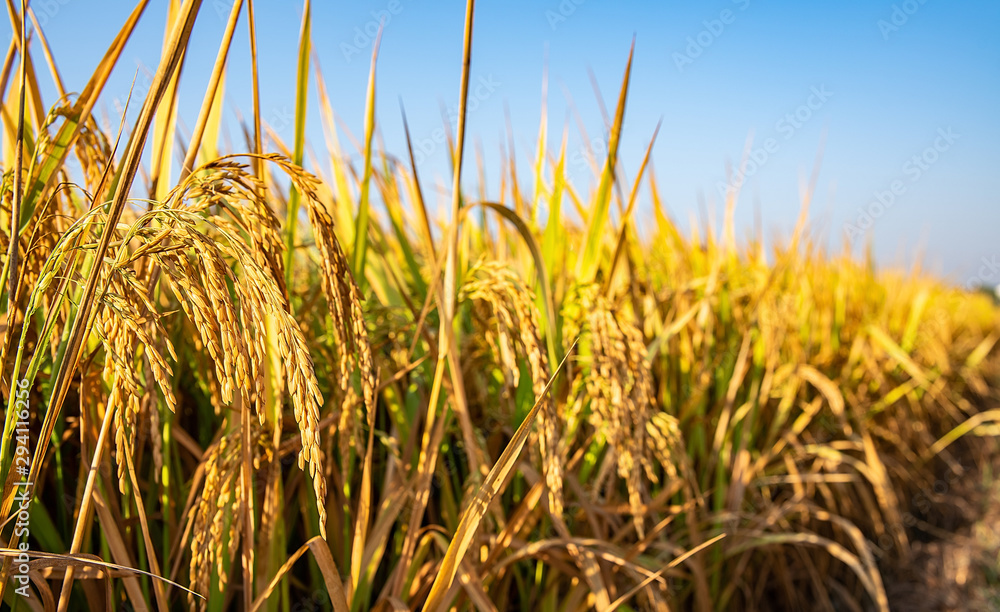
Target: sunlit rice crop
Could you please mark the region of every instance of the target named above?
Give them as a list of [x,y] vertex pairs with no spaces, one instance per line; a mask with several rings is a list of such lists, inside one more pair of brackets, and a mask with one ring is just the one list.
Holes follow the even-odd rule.
[[[248,24],[256,58],[253,2],[235,2],[192,139],[177,130],[173,88],[200,3],[187,1],[170,14],[162,60],[149,89],[128,102],[142,111],[128,130],[102,128],[93,117],[106,80],[147,6],[139,2],[81,93],[48,103],[20,104],[42,77],[43,36],[31,43],[32,67],[13,46],[0,84],[5,104],[0,246],[3,250],[2,386],[6,409],[0,464],[3,518],[16,516],[15,485],[22,477],[33,483],[30,538],[21,540],[8,519],[0,589],[8,606],[27,592],[47,609],[294,609],[295,602],[331,602],[333,609],[662,610],[889,609],[885,575],[908,560],[913,539],[937,528],[911,502],[946,475],[972,475],[996,454],[1000,313],[988,297],[961,291],[925,274],[897,274],[820,248],[808,230],[809,192],[789,240],[766,251],[759,237],[736,243],[731,193],[723,228],[697,227],[684,236],[661,201],[649,152],[630,185],[616,169],[633,57],[628,56],[604,158],[589,194],[566,179],[566,140],[553,154],[542,130],[534,181],[525,181],[508,158],[499,169],[504,187],[491,199],[450,191],[451,214],[435,219],[411,150],[391,154],[375,148],[375,41],[363,142],[355,155],[330,139],[327,178],[304,164],[306,91],[316,85],[325,129],[337,134],[323,73],[310,73],[310,8],[306,1],[300,43],[294,144],[264,151],[265,123],[256,103],[240,127],[246,140],[226,155],[220,148],[217,90],[228,72],[249,71],[257,101],[258,67],[229,63],[229,39],[237,22]],[[30,475],[13,470],[13,384],[24,379],[30,388],[32,457]],[[474,4],[469,0],[458,131],[450,137],[455,185],[460,185]],[[22,540],[35,554],[28,591],[15,591],[12,560]],[[638,236],[636,202],[648,190],[653,213]],[[530,212],[536,202],[548,203],[544,222]],[[8,123],[22,106],[23,126]]]

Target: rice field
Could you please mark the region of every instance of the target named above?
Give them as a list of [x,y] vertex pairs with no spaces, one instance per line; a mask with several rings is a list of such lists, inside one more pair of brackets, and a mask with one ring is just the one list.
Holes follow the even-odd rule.
[[[682,230],[662,201],[650,153],[628,181],[617,163],[634,58],[621,57],[622,77],[591,190],[567,179],[567,147],[539,137],[535,166],[527,173],[508,157],[496,171],[503,181],[495,194],[462,192],[462,177],[484,163],[466,148],[466,105],[475,27],[473,0],[468,1],[457,130],[447,134],[454,182],[443,196],[429,189],[409,150],[382,151],[374,108],[378,41],[373,42],[363,135],[352,149],[334,139],[321,167],[306,162],[306,111],[338,133],[324,78],[309,62],[310,6],[304,5],[293,142],[283,143],[269,128],[260,109],[258,67],[228,62],[234,28],[247,28],[257,58],[253,0],[234,1],[191,134],[178,129],[176,85],[202,1],[174,2],[152,84],[127,102],[139,111],[134,125],[103,126],[97,115],[109,76],[143,13],[160,9],[140,0],[81,91],[54,101],[39,98],[39,80],[61,79],[41,28],[10,4],[15,33],[0,73],[3,118],[1,354],[5,422],[0,457],[3,552],[0,604],[12,610],[541,610],[905,610],[892,580],[927,548],[981,517],[955,519],[958,501],[974,504],[992,483],[1000,421],[1000,312],[989,295],[961,290],[922,272],[896,273],[820,246],[809,223],[811,184],[784,242],[766,247],[760,236],[736,240],[732,192],[721,224]],[[252,74],[254,107],[245,111],[232,151],[220,139],[220,84],[235,70]],[[994,585],[1000,566],[996,549],[966,561],[968,589]],[[639,219],[636,202],[649,197],[653,216]],[[319,107],[306,108],[308,87],[321,91]]]

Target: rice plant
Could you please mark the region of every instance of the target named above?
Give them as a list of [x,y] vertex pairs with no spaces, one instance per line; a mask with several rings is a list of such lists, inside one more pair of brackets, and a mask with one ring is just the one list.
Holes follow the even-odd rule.
[[[619,172],[619,145],[629,92],[632,57],[622,58],[623,72],[605,157],[589,193],[567,180],[565,139],[553,155],[541,130],[534,177],[523,177],[509,157],[499,169],[504,185],[493,199],[461,192],[475,1],[467,5],[457,133],[449,136],[453,178],[447,217],[434,218],[410,148],[395,155],[376,146],[375,83],[379,41],[373,45],[364,132],[356,154],[331,141],[326,178],[305,164],[307,110],[319,113],[329,133],[338,133],[322,73],[310,71],[311,4],[303,4],[294,142],[265,149],[253,0],[234,1],[191,136],[178,130],[176,86],[202,2],[171,3],[161,60],[148,91],[128,101],[140,111],[134,125],[102,126],[95,116],[107,80],[149,4],[140,0],[81,92],[42,102],[37,81],[60,76],[29,7],[10,8],[15,35],[3,67],[2,300],[0,357],[5,420],[0,459],[4,539],[0,598],[10,609],[55,610],[650,610],[890,609],[885,577],[909,560],[913,541],[945,527],[934,522],[945,504],[927,495],[941,479],[969,478],[997,458],[1000,312],[987,296],[960,291],[924,273],[898,274],[819,248],[807,223],[811,186],[789,240],[767,252],[759,237],[736,241],[731,193],[723,228],[696,226],[685,236],[662,203],[649,150],[631,183]],[[219,137],[220,86],[233,70],[252,74],[254,105],[240,127],[243,145],[225,151]],[[652,194],[654,235],[639,239],[634,211],[641,191]],[[249,27],[252,65],[228,62],[234,28]],[[306,109],[309,83],[320,91],[320,108]],[[26,403],[29,436],[22,438],[19,414]],[[549,203],[546,219],[531,212],[538,201]]]

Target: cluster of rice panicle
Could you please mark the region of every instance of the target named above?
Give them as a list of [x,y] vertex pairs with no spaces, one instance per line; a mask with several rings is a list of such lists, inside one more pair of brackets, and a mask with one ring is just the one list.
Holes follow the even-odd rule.
[[[141,364],[148,364],[152,379],[162,392],[167,408],[174,412],[177,404],[170,379],[174,373],[158,348],[161,343],[176,362],[174,349],[156,317],[154,310],[129,270],[120,268],[112,272],[108,291],[102,297],[102,308],[98,311],[96,325],[104,343],[106,354],[102,376],[110,390],[107,403],[108,409],[118,408],[114,413],[116,457],[120,491],[125,492],[128,482],[126,457],[133,454],[136,421],[142,404],[151,405],[155,391],[149,383],[143,390],[139,377],[145,369]],[[155,406],[150,412],[156,412]]]
[[334,339],[338,349],[339,388],[345,391],[342,409],[348,411],[353,400],[345,390],[352,388],[351,377],[355,370],[359,373],[364,401],[369,416],[369,427],[373,424],[375,401],[376,377],[372,353],[358,287],[354,280],[347,261],[334,232],[333,219],[317,200],[314,192],[310,191],[311,196],[306,198],[308,212],[322,264],[323,288],[334,324]]
[[[302,197],[310,222],[321,265],[323,291],[329,307],[338,359],[338,387],[343,392],[342,409],[347,410],[354,398],[350,391],[353,373],[358,373],[363,397],[370,417],[374,414],[376,373],[359,289],[335,232],[333,219],[318,197],[319,179],[280,155],[262,155],[261,159],[275,164],[290,178],[294,187]],[[283,296],[285,289],[281,251],[284,247],[280,232],[280,223],[264,196],[266,189],[262,182],[245,172],[245,166],[228,158],[223,158],[204,166],[212,173],[195,184],[189,197],[198,199],[198,210],[204,210],[217,203],[238,219],[237,227],[230,228],[226,220],[217,217],[212,220],[217,227],[229,229],[230,235],[239,230],[249,235],[249,254],[253,256],[262,272],[270,271],[273,283]]]
[[[214,366],[214,380],[223,404],[231,404],[237,396],[257,411],[260,422],[264,423],[266,320],[273,319],[284,380],[301,438],[299,468],[308,466],[318,504],[320,533],[325,537],[326,491],[319,431],[319,413],[323,402],[308,345],[285,296],[278,220],[264,198],[264,186],[238,163],[222,159],[201,168],[172,192],[166,204],[154,203],[150,211],[119,227],[119,257],[109,270],[101,270],[107,279],[96,321],[106,349],[104,377],[110,389],[108,407],[124,407],[115,414],[117,452],[120,486],[125,487],[125,457],[132,449],[136,419],[141,405],[141,364],[144,359],[170,410],[175,409],[170,368],[158,348],[163,346],[176,361],[144,282],[137,279],[136,268],[148,272],[140,263],[154,263],[162,273],[163,286],[169,288],[196,331],[197,338]],[[373,420],[376,379],[359,292],[333,230],[332,218],[319,206],[314,190],[317,179],[276,156],[268,156],[288,172],[305,198],[323,260],[324,287],[330,306],[339,352],[339,381],[346,402],[355,403],[351,375],[357,370],[370,424]]]
[[222,214],[212,215],[211,223],[230,235],[242,235],[247,238],[248,250],[260,267],[270,271],[273,282],[277,284],[281,293],[285,293],[282,252],[284,247],[280,231],[280,220],[265,199],[267,188],[261,180],[246,171],[246,165],[231,159],[223,158],[206,164],[192,178],[183,195],[183,210],[203,214],[210,214],[213,208],[228,213],[228,217]]
[[518,357],[526,359],[534,397],[541,402],[538,419],[539,448],[548,494],[549,511],[561,516],[563,506],[562,485],[563,481],[561,439],[563,424],[553,402],[543,392],[550,376],[548,361],[542,349],[542,342],[533,292],[524,286],[512,270],[498,262],[480,260],[470,271],[462,292],[462,298],[473,302],[473,312],[481,324],[483,340],[505,372],[506,395],[519,386],[521,373]]
[[[228,242],[212,240],[180,217],[173,228],[179,237],[197,256],[193,259],[182,253],[172,252],[157,255],[184,312],[190,317],[212,359],[224,402],[229,404],[238,390],[243,400],[256,407],[259,420],[263,423],[266,416],[259,403],[264,399],[266,334],[265,321],[273,316],[283,371],[281,377],[291,395],[293,411],[302,440],[298,466],[304,470],[307,462],[319,507],[321,533],[325,534],[325,504],[326,488],[319,442],[319,410],[323,402],[303,333],[287,308],[286,302],[269,270],[260,266],[245,243],[231,238]],[[234,274],[230,261],[240,266],[242,274]],[[235,304],[230,296],[229,285],[238,299]]]
[[[650,480],[656,479],[651,458],[653,447],[649,440],[649,426],[655,410],[653,377],[646,356],[646,345],[641,331],[627,316],[628,310],[621,308],[595,284],[576,287],[565,305],[567,338],[581,337],[581,367],[576,371],[573,384],[575,411],[590,403],[590,423],[607,441],[607,453],[594,485],[596,492],[603,487],[613,467],[626,483],[630,508],[638,535],[643,536],[643,471]],[[662,443],[675,437],[668,426],[662,433],[658,422],[655,429]]]
[[[206,451],[204,458],[204,484],[201,494],[189,510],[187,521],[192,534],[190,544],[191,560],[189,568],[190,587],[194,592],[207,593],[210,589],[213,568],[219,581],[220,589],[224,589],[227,579],[226,565],[232,565],[242,531],[244,513],[236,510],[243,493],[240,475],[240,430],[234,429]],[[201,599],[200,610],[206,610],[207,600]],[[189,605],[194,605],[194,596],[189,594]],[[228,560],[222,556],[228,550]]]
[[[285,293],[280,224],[266,198],[264,183],[246,172],[246,166],[226,157],[203,166],[172,195],[173,227],[179,241],[197,255],[193,259],[177,253],[158,254],[179,302],[193,322],[214,361],[224,400],[228,403],[237,389],[246,401],[258,406],[258,417],[263,425],[266,416],[259,406],[264,397],[265,321],[273,317],[282,371],[281,376],[289,392],[302,443],[297,463],[302,470],[308,464],[318,505],[320,533],[326,535],[326,487],[320,442],[319,411],[323,402],[306,339],[289,306]],[[371,427],[374,421],[376,375],[359,290],[335,234],[332,218],[315,195],[320,180],[278,155],[266,155],[263,160],[276,164],[290,179],[303,198],[322,263],[323,287],[329,306],[338,354],[338,385],[343,395],[342,414],[351,411],[354,403],[352,376],[357,371]],[[198,222],[210,215],[204,233]],[[230,299],[230,287],[237,300]]]

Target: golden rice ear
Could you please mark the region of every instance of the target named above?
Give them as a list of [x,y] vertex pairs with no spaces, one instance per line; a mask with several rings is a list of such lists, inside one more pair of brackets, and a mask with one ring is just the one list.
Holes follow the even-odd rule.
[[[106,409],[114,411],[116,458],[120,492],[125,493],[128,485],[126,457],[131,454],[134,446],[136,424],[141,404],[140,397],[151,397],[152,412],[157,412],[154,386],[148,383],[144,393],[140,388],[139,377],[145,370],[138,362],[149,364],[152,379],[160,390],[169,409],[174,412],[176,404],[171,381],[172,371],[146,328],[151,328],[157,337],[166,339],[166,335],[143,299],[138,297],[124,274],[112,273],[109,292],[102,296],[102,305],[98,313],[98,327],[105,348],[104,379],[110,389]],[[168,352],[173,353],[169,340],[165,340]]]
[[563,513],[563,453],[561,447],[563,420],[558,413],[552,400],[540,394],[550,377],[546,355],[543,350],[542,337],[534,294],[524,286],[510,269],[498,262],[480,261],[468,273],[460,296],[483,306],[479,322],[494,354],[515,389],[519,383],[521,358],[527,360],[534,396],[541,398],[537,429],[549,511],[557,517]]
[[[260,199],[259,186],[250,181],[240,165],[221,158],[198,169],[210,171],[205,179],[192,174],[173,199],[172,208],[207,214],[214,202],[232,215],[238,227],[219,215],[211,219],[224,240],[215,241],[180,216],[173,229],[180,243],[197,255],[194,263],[185,256],[168,255],[163,258],[167,274],[176,285],[175,294],[193,320],[214,359],[223,402],[230,403],[238,392],[244,401],[262,397],[264,360],[263,334],[268,317],[275,321],[277,346],[284,368],[284,378],[302,441],[298,460],[300,468],[309,470],[318,507],[320,534],[326,536],[326,484],[320,447],[319,410],[323,401],[305,338],[290,309],[273,262],[278,259],[259,249],[272,249],[277,242],[275,234],[265,229],[256,233],[250,229],[255,219],[265,219],[265,228],[274,226],[272,215],[259,212],[268,207]],[[356,345],[363,388],[371,411],[374,403],[374,372],[358,294],[325,212],[318,207],[314,191],[317,179],[278,156],[262,156],[287,171],[304,196],[316,223],[325,258],[331,269],[327,284],[338,337],[353,342],[351,346],[340,341],[342,388],[349,386],[350,347]],[[235,288],[236,304],[229,297],[228,284]],[[245,229],[251,239],[248,244],[239,239]],[[238,265],[240,274],[235,273],[229,261]],[[240,198],[248,200],[250,205],[239,205]],[[266,417],[258,411],[260,422]],[[193,207],[185,204],[195,199]]]
[[[214,573],[223,593],[228,577],[224,568],[232,563],[239,545],[242,529],[243,513],[236,511],[237,501],[241,498],[243,485],[239,476],[241,452],[240,445],[241,432],[237,429],[231,429],[206,451],[204,459],[204,486],[187,516],[188,528],[191,534],[190,549],[189,579],[192,590],[197,593],[209,593]],[[199,610],[206,610],[208,600],[202,598],[199,602]],[[194,596],[188,594],[189,605],[194,605]]]
[[573,388],[584,395],[578,399],[589,402],[591,410],[591,425],[607,439],[608,454],[595,481],[595,490],[599,489],[604,479],[611,475],[612,461],[619,477],[625,481],[628,492],[628,502],[636,530],[641,539],[645,531],[643,515],[646,493],[643,474],[652,472],[652,454],[646,426],[654,414],[654,385],[643,334],[634,323],[628,310],[621,308],[602,292],[596,283],[578,287],[566,308],[571,330],[579,330],[581,340],[589,344],[589,363],[579,369]]

